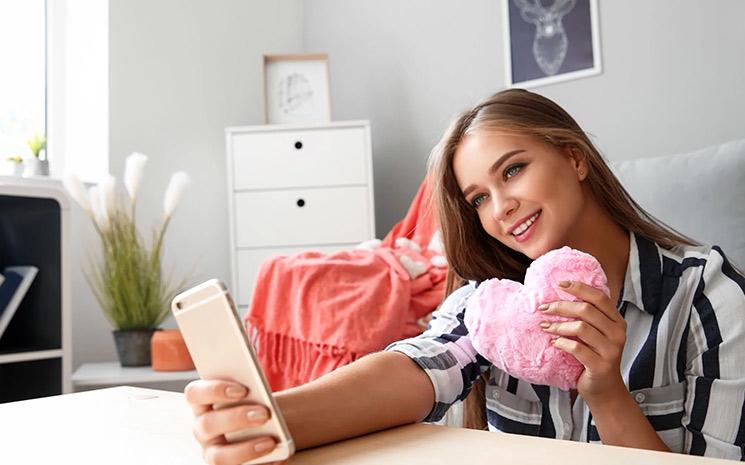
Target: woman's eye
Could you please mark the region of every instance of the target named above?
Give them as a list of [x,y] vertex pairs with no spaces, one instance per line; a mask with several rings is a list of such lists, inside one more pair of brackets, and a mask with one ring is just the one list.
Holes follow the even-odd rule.
[[478,194],[480,195],[476,195],[471,201],[471,205],[475,208],[478,208],[485,198],[485,195],[481,194]]
[[524,164],[516,164],[507,168],[504,172],[504,179],[508,179],[516,175],[521,171],[524,166]]

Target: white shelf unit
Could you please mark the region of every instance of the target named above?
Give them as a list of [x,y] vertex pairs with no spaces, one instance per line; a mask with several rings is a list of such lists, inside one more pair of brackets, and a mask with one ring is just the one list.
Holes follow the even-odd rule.
[[46,178],[28,179],[2,176],[0,182],[0,269],[13,265],[34,265],[40,270],[0,340],[0,403],[72,392],[71,376],[70,256],[70,216],[69,203],[60,182]]
[[373,174],[369,121],[348,121],[308,125],[269,125],[226,128],[226,139],[231,269],[231,291],[242,314],[249,305],[256,275],[261,263],[271,256],[314,250],[326,253],[353,248],[361,242],[375,237]]
[[64,354],[63,350],[46,350],[42,351],[37,351],[13,353],[5,355],[0,355],[0,364],[4,364],[48,359],[57,358],[61,358]]
[[89,363],[81,365],[72,376],[73,383],[76,388],[98,386],[114,386],[134,384],[160,383],[174,381],[189,381],[200,378],[195,370],[187,371],[154,371],[151,366],[139,367],[122,367],[119,362],[103,362],[101,363]]

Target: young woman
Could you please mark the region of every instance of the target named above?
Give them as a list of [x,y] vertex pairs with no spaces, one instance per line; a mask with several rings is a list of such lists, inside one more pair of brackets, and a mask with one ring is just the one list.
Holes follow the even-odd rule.
[[[745,441],[745,280],[719,249],[700,246],[650,217],[630,198],[579,125],[553,101],[523,90],[504,90],[456,118],[431,156],[430,169],[450,272],[449,289],[458,288],[444,301],[424,335],[401,341],[308,384],[275,394],[299,449],[412,422],[439,420],[453,403],[467,398],[467,424],[500,431],[657,450],[742,459]],[[543,325],[558,347],[575,356],[585,367],[575,391],[567,392],[514,379],[492,366],[474,350],[463,322],[465,302],[480,281],[495,277],[522,280],[529,262],[547,252],[565,245],[590,253],[599,260],[608,277],[611,297],[578,282],[560,284],[584,302],[555,301],[541,311],[573,318],[570,322]],[[268,452],[275,444],[270,437],[226,445],[222,434],[265,422],[267,410],[252,404],[213,412],[211,404],[244,398],[246,389],[231,382],[199,380],[188,385],[185,394],[196,415],[194,430],[209,463],[238,464]]]

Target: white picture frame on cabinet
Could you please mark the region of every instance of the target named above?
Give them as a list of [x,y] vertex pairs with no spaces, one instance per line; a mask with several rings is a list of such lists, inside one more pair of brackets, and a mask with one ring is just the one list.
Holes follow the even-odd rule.
[[293,54],[289,55],[264,55],[263,60],[264,97],[265,119],[266,124],[291,124],[322,123],[331,121],[331,113],[328,62],[328,54]]

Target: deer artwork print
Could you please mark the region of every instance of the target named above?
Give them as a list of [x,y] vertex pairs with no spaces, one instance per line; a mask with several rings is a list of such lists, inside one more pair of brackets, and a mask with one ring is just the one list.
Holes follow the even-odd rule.
[[576,0],[554,0],[550,6],[544,6],[540,0],[513,0],[515,5],[519,8],[521,16],[525,21],[535,25],[535,32],[532,49],[534,57],[540,69],[548,76],[552,76],[557,73],[564,61],[569,43],[561,19],[574,8]]

